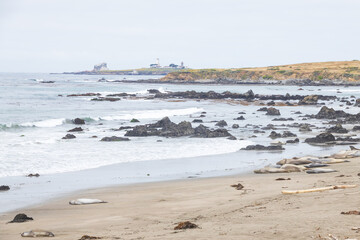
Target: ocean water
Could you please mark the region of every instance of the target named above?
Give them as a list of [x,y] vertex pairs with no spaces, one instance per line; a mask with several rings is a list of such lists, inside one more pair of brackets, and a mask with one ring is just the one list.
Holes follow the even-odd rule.
[[[305,87],[301,90],[295,86],[204,85],[146,84],[112,82],[126,78],[130,80],[158,78],[162,76],[98,76],[22,73],[0,73],[0,185],[10,185],[11,191],[1,193],[0,206],[0,212],[28,205],[62,193],[94,187],[141,182],[185,178],[191,176],[213,176],[246,172],[258,167],[273,163],[285,157],[308,154],[321,155],[330,154],[346,147],[342,146],[328,147],[317,147],[302,143],[287,145],[285,151],[275,152],[246,152],[238,150],[250,144],[262,144],[267,145],[272,141],[268,136],[270,131],[254,135],[257,126],[263,127],[270,123],[278,125],[279,131],[288,130],[298,134],[301,142],[307,137],[316,135],[317,132],[301,133],[295,128],[286,129],[282,124],[290,124],[294,122],[274,122],[272,117],[256,111],[260,106],[251,105],[245,106],[236,101],[191,100],[125,99],[115,102],[105,102],[91,101],[91,97],[67,97],[67,95],[92,92],[104,95],[124,92],[144,96],[148,95],[147,89],[156,89],[160,91],[184,91],[189,90],[222,92],[227,91],[243,93],[251,89],[257,94],[318,94],[360,98],[360,87]],[[215,129],[215,121],[226,120],[229,125],[227,129],[238,139],[234,141],[223,138],[206,139],[185,137],[175,138],[147,137],[132,137],[130,142],[100,142],[101,138],[107,136],[124,136],[125,132],[112,130],[124,126],[153,123],[166,116],[176,123],[184,120],[189,121],[199,117],[202,112],[207,112],[202,124]],[[324,122],[314,119],[302,120],[303,114],[316,114],[321,106],[305,106],[297,107],[283,106],[278,108],[284,118],[293,117],[297,123],[306,122],[322,127],[328,126]],[[77,126],[71,120],[78,117],[86,119],[85,132],[75,133],[76,139],[64,140],[67,131]],[[343,102],[325,103],[337,109],[342,109]],[[234,120],[239,112],[246,112],[244,121]],[[14,201],[20,195],[26,195],[30,201]],[[28,178],[24,176],[31,173],[39,173],[41,178]],[[359,108],[351,106],[346,111],[357,114]],[[76,180],[77,184],[64,187],[69,179]],[[130,123],[131,118],[137,118],[141,123]],[[230,128],[235,122],[241,127],[237,129]],[[98,82],[101,77],[107,78],[107,82]],[[294,111],[302,111],[302,115],[295,115]],[[46,83],[42,81],[55,81],[55,83]],[[193,123],[194,128],[199,124]]]

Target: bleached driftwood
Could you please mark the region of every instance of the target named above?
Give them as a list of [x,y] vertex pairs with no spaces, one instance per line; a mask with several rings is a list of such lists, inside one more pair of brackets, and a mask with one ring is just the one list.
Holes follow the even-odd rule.
[[308,189],[300,190],[283,190],[282,193],[285,194],[292,194],[305,193],[316,192],[320,192],[328,190],[341,189],[350,188],[354,188],[358,185],[336,185],[332,186],[319,188]]

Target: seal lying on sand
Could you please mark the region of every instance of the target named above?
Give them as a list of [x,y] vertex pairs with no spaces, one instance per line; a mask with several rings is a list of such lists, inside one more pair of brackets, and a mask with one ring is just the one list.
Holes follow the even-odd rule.
[[260,174],[267,173],[283,173],[296,172],[300,172],[306,169],[302,166],[299,166],[291,164],[284,164],[283,166],[279,168],[271,167],[268,166],[261,169],[255,170],[254,169],[254,173]]
[[23,237],[52,237],[56,236],[51,232],[42,230],[32,230],[28,232],[24,232],[20,235]]
[[305,172],[309,174],[313,174],[326,173],[337,172],[336,170],[330,169],[318,168],[314,168],[310,170],[308,170]]
[[78,205],[91,204],[104,203],[108,203],[104,201],[99,199],[92,199],[82,198],[80,199],[72,200],[68,203],[71,205]]
[[345,151],[341,151],[338,153],[334,154],[330,156],[331,158],[340,159],[351,158],[360,157],[360,150],[343,150]]
[[328,164],[322,163],[311,163],[309,164],[304,166],[304,167],[309,168],[316,168],[330,166]]
[[18,214],[17,214],[12,221],[8,222],[9,223],[19,223],[33,220],[33,218],[32,217],[28,217],[26,214],[22,213]]

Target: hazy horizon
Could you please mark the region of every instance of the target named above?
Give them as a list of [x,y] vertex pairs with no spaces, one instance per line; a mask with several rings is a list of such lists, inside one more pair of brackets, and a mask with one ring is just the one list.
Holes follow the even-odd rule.
[[225,68],[256,67],[311,62],[355,60],[360,58],[360,50],[358,46],[360,34],[358,10],[360,6],[360,2],[355,0],[340,1],[336,0],[300,0],[294,1],[276,0],[271,2],[263,0],[241,1],[234,0],[216,1],[212,0],[178,1],[166,1],[162,0],[148,1],[143,0],[125,1],[107,0],[103,1],[35,0],[1,0],[0,5],[0,72],[56,72],[90,70],[98,63],[105,61],[110,69],[129,69],[147,67],[159,57],[161,65],[178,64],[182,61],[191,68]]

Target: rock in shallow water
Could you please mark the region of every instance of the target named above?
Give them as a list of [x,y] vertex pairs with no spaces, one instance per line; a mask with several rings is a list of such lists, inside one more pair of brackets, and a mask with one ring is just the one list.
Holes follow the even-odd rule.
[[128,138],[126,138],[114,136],[110,137],[105,137],[100,140],[101,141],[109,142],[118,141],[130,141],[130,139]]
[[65,134],[67,135],[62,138],[63,139],[72,139],[76,138],[76,136],[72,134]]

